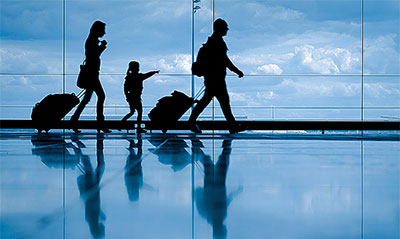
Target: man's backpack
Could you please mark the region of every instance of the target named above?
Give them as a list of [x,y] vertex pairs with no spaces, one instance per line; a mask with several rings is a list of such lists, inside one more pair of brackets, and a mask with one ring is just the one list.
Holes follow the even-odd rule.
[[207,59],[208,57],[207,48],[206,44],[202,44],[204,45],[199,49],[196,60],[192,65],[192,67],[191,69],[193,74],[200,77],[204,76],[206,71],[207,71]]

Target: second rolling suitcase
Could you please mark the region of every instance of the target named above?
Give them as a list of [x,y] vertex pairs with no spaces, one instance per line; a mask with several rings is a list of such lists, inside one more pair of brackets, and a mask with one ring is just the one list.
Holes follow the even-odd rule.
[[174,91],[170,96],[166,96],[159,99],[156,105],[150,112],[148,115],[151,121],[158,124],[162,126],[162,131],[165,133],[171,125],[175,124],[188,109],[195,103],[195,99],[179,91]]

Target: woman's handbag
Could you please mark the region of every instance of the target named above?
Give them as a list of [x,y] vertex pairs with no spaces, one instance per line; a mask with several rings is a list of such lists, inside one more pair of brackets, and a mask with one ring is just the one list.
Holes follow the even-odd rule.
[[80,66],[80,70],[77,81],[77,85],[79,88],[86,89],[88,87],[89,81],[89,72],[88,68],[86,64],[86,61],[84,61]]

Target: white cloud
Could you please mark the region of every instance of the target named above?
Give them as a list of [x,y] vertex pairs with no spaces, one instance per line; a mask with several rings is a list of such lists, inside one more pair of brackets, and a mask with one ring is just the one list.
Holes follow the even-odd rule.
[[240,11],[241,15],[246,17],[246,19],[251,18],[257,19],[260,21],[264,21],[268,22],[275,21],[285,21],[298,20],[304,18],[304,14],[302,12],[288,8],[280,6],[272,6],[267,3],[260,3],[256,2],[244,4],[241,2],[230,8],[236,11]]
[[[244,55],[236,56],[232,56],[231,58],[235,63],[249,65],[259,65],[257,66],[268,64],[282,64],[286,63],[291,60],[294,56],[294,53],[290,52],[289,53],[275,54],[270,53],[268,54],[260,53],[262,54],[251,54],[245,53]],[[264,51],[259,51],[262,52]]]
[[178,71],[179,71],[186,73],[190,73],[191,71],[191,55],[187,54],[177,54],[179,55],[175,55],[174,63]]
[[1,24],[2,28],[1,32],[3,36],[9,37],[13,39],[58,39],[61,35],[61,25],[60,5],[54,1],[1,1]]
[[[386,97],[390,95],[400,96],[400,88],[390,87],[386,87],[382,84],[378,83],[368,83],[364,85],[364,89],[366,93],[369,97],[377,98],[381,98]],[[397,99],[398,103],[400,100],[400,99],[398,96]],[[395,104],[397,103],[392,102]]]
[[161,71],[169,72],[174,70],[174,68],[172,64],[166,63],[168,62],[164,59],[160,59],[158,62],[159,68],[160,66]]
[[176,54],[172,55],[166,56],[158,60],[157,68],[161,68],[160,69],[162,73],[186,73],[190,74],[191,72],[191,55],[187,54]]
[[400,52],[397,46],[396,39],[398,36],[394,34],[390,34],[388,35],[382,35],[375,38],[367,38],[365,41],[365,52],[364,57],[365,68],[367,73],[400,73]]
[[149,1],[145,3],[144,9],[148,12],[147,17],[149,18],[156,19],[165,20],[182,17],[186,15],[190,14],[190,6],[188,9],[189,4],[188,3],[184,4],[182,2],[176,1],[156,1],[152,0],[154,1]]
[[277,94],[273,91],[269,91],[267,92],[257,92],[256,95],[257,98],[263,100],[271,100],[277,97]]
[[250,93],[231,91],[233,90],[229,91],[230,100],[233,106],[234,105],[240,105],[255,106],[259,106],[261,102],[257,99]]
[[161,84],[166,84],[170,83],[168,80],[159,78],[160,79],[155,79],[154,83],[156,84],[163,85]]
[[[322,23],[315,23],[318,24],[313,30],[304,29],[304,31],[298,34],[290,33],[281,36],[280,41],[277,45],[281,47],[284,46],[298,46],[305,45],[324,46],[328,46],[335,45],[340,47],[344,47],[353,49],[354,47],[358,47],[362,44],[359,36],[349,34],[349,33],[338,32],[337,30],[343,28],[342,22],[330,22],[328,23],[324,22]],[[360,27],[351,27],[353,28],[342,29],[349,31],[357,31]],[[330,31],[326,30],[328,26],[332,30]],[[318,28],[323,28],[324,30],[318,30]]]
[[252,73],[260,72],[266,74],[275,74],[279,75],[283,73],[300,74],[310,73],[321,74],[360,73],[360,63],[359,54],[353,52],[349,49],[334,47],[316,47],[313,45],[301,45],[291,48],[291,51],[287,51],[282,53],[268,54],[248,54],[244,53],[244,55],[231,57],[234,63],[238,64],[239,68],[242,67],[245,72]]
[[260,66],[256,69],[263,72],[266,74],[273,74],[278,75],[282,74],[283,71],[282,70],[278,65],[274,64],[269,64],[261,66]]
[[27,77],[23,76],[14,76],[16,77],[11,77],[8,79],[7,80],[3,80],[2,82],[4,85],[4,87],[22,87],[26,88],[27,87],[31,88],[32,86],[31,82]]
[[246,96],[245,93],[241,93],[229,92],[230,100],[233,101],[244,102],[248,102],[249,97]]
[[[20,48],[0,48],[0,72],[5,73],[23,73],[27,72],[32,73],[44,73],[44,74],[49,72],[49,65],[44,64],[45,59],[43,59],[41,53],[30,50],[31,51]],[[51,64],[50,62],[47,64]]]
[[301,12],[294,10],[286,8],[280,7],[275,7],[270,9],[272,14],[273,18],[279,20],[295,20],[302,19],[304,18],[304,14]]
[[316,73],[323,74],[334,74],[350,72],[354,69],[352,68],[359,62],[359,58],[355,56],[348,50],[341,48],[316,48],[311,45],[305,45],[303,46],[295,47],[295,56],[292,64],[297,64],[301,65],[306,72]]
[[323,48],[316,49],[310,45],[306,45],[295,48],[296,60],[297,58],[299,63],[307,68],[309,68],[312,72],[324,74],[339,73],[339,69],[335,63],[330,57],[325,54],[326,52]]
[[312,80],[308,80],[296,81],[288,79],[284,79],[281,83],[277,88],[277,91],[283,93],[287,92],[294,95],[299,96],[304,95],[311,95],[328,97],[353,96],[360,94],[360,83],[349,83],[337,81],[334,79],[329,80],[325,79],[320,81]]

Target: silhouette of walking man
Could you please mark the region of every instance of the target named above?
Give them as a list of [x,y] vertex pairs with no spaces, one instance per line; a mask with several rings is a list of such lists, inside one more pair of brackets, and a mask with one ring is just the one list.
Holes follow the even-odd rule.
[[105,35],[105,26],[106,24],[98,20],[93,23],[91,27],[89,35],[85,43],[86,66],[88,70],[88,79],[85,79],[89,82],[84,95],[83,99],[79,105],[71,118],[72,123],[73,122],[74,127],[73,129],[76,134],[81,132],[78,128],[77,130],[76,124],[83,110],[87,104],[90,100],[94,91],[97,96],[97,130],[98,132],[102,131],[106,133],[112,132],[107,128],[105,127],[104,122],[103,108],[105,99],[105,93],[99,79],[100,63],[100,56],[105,49],[107,44],[106,40],[98,40]]
[[229,29],[227,22],[221,19],[217,19],[213,25],[214,32],[204,45],[207,53],[207,62],[204,62],[204,78],[205,92],[203,97],[197,104],[190,115],[189,122],[191,126],[191,131],[195,133],[201,133],[201,130],[196,123],[196,120],[200,114],[210,102],[214,96],[216,97],[219,102],[226,120],[228,121],[231,134],[239,132],[243,130],[239,124],[237,124],[231,110],[228,93],[225,80],[226,74],[226,68],[237,74],[239,78],[243,77],[243,72],[236,67],[231,61],[227,55],[228,48],[223,39]]

